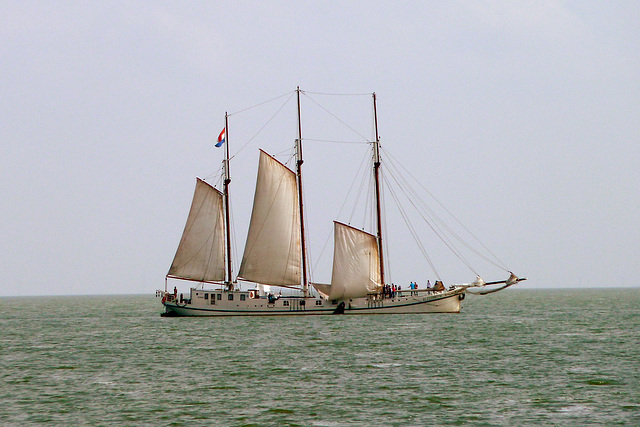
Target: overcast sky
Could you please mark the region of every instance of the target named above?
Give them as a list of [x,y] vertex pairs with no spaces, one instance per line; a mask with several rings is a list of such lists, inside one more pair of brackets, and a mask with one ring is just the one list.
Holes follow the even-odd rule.
[[[197,176],[206,177],[218,171],[223,151],[212,146],[224,123],[224,115],[301,88],[310,92],[377,93],[380,132],[384,149],[404,165],[515,273],[530,278],[521,287],[636,286],[640,283],[640,26],[640,3],[628,1],[452,1],[447,2],[279,1],[172,1],[46,2],[0,1],[0,231],[0,295],[49,295],[153,292],[163,284],[183,228]],[[333,218],[321,208],[335,201],[325,193],[312,200],[319,182],[337,190],[335,175],[359,163],[366,145],[308,144],[304,154],[312,172],[314,156],[332,165],[331,176],[304,177],[310,225],[330,226]],[[232,164],[236,252],[242,252],[255,178],[258,146],[279,153],[293,144],[296,126],[285,126],[277,146],[252,145]],[[434,278],[421,261],[402,266],[415,252],[402,242],[391,257],[397,283]],[[366,124],[353,126],[370,138],[371,97],[316,97],[312,99],[338,109],[344,98],[349,118],[357,109]],[[333,125],[309,119],[315,104],[303,95],[303,137],[322,139],[322,127]],[[230,143],[246,143],[251,112],[230,117]],[[444,282],[474,280],[464,264],[457,270],[444,261]],[[321,253],[326,232],[311,235],[311,256]],[[330,266],[314,274],[320,282],[330,279]],[[278,102],[261,114],[271,115]],[[387,222],[398,221],[389,210]]]

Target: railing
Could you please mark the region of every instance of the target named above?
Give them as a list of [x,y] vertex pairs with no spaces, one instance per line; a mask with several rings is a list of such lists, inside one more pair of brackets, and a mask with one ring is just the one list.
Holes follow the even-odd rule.
[[377,301],[390,299],[402,297],[419,296],[432,295],[440,294],[445,292],[453,290],[453,288],[447,289],[436,290],[432,288],[420,289],[404,289],[399,291],[397,290],[389,294],[369,294],[369,299],[373,301]]
[[156,297],[161,297],[163,298],[163,302],[172,302],[177,300],[177,296],[171,293],[159,290],[157,290],[156,293]]

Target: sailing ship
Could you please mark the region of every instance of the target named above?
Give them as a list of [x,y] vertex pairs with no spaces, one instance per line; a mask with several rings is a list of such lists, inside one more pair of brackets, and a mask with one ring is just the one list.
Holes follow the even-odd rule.
[[[511,273],[507,280],[486,282],[478,276],[474,283],[446,286],[438,280],[432,288],[420,289],[412,284],[409,290],[396,289],[386,278],[384,267],[380,144],[377,122],[376,94],[372,93],[375,135],[372,145],[375,212],[375,235],[342,222],[334,221],[334,238],[333,267],[330,284],[313,283],[309,280],[302,185],[302,137],[300,113],[300,87],[296,88],[298,136],[295,142],[295,170],[291,169],[263,150],[259,150],[259,160],[253,207],[244,252],[237,276],[233,277],[231,257],[229,190],[231,180],[229,164],[228,115],[225,113],[225,127],[219,138],[225,145],[222,191],[198,178],[192,202],[182,237],[165,281],[165,289],[155,293],[162,298],[163,316],[244,316],[414,313],[458,313],[466,294],[472,287],[479,295],[504,289],[526,279]],[[167,279],[197,282],[186,294],[168,291]],[[276,294],[269,291],[273,286],[283,290]]]

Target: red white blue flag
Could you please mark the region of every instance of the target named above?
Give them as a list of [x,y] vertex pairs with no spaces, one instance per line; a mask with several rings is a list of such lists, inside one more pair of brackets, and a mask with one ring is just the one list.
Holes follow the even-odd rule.
[[216,142],[215,147],[220,147],[225,143],[226,133],[226,128],[220,132],[220,133],[217,139],[217,144]]

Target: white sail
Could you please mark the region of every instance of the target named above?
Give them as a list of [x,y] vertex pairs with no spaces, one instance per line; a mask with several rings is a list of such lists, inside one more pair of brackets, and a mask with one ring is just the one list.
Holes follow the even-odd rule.
[[225,279],[224,262],[224,239],[223,200],[222,193],[198,178],[191,207],[179,246],[167,276],[200,281],[221,281]]
[[261,150],[253,210],[243,257],[238,276],[249,281],[272,285],[298,286],[301,282],[301,259],[300,220],[295,173],[285,166]]
[[330,299],[340,299],[364,297],[368,294],[379,292],[381,288],[380,271],[380,261],[376,237],[368,233],[338,222],[334,222],[334,252],[333,269],[330,290]]

